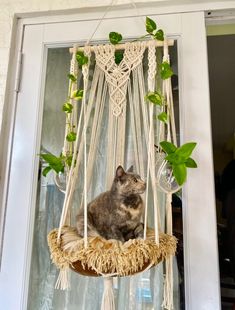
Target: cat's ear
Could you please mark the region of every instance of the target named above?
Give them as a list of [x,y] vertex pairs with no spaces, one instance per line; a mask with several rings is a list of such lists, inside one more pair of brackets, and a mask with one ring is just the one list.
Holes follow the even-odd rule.
[[126,172],[131,173],[133,172],[133,165],[131,165],[127,170]]
[[125,173],[125,172],[122,166],[121,165],[117,167],[116,172],[116,177],[118,178],[122,177]]

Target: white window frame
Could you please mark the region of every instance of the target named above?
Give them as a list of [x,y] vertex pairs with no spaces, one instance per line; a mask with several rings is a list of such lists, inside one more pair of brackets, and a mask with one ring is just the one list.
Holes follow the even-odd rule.
[[[182,73],[191,68],[191,74],[180,78],[181,100],[183,108],[180,116],[181,130],[184,134],[181,142],[192,140],[198,141],[198,150],[196,156],[200,165],[199,170],[204,171],[206,178],[202,174],[195,178],[195,172],[190,172],[183,198],[185,207],[183,211],[184,225],[184,248],[185,270],[185,291],[186,309],[192,310],[201,309],[213,310],[220,309],[219,279],[216,230],[216,222],[213,173],[213,162],[211,142],[210,116],[206,40],[205,28],[203,25],[204,17],[203,13],[193,12],[195,10],[209,10],[208,6],[201,7],[193,5],[189,6],[156,7],[152,4],[146,5],[140,9],[142,15],[162,14],[185,11],[192,13],[181,20],[184,30],[184,41],[179,40],[179,65]],[[3,146],[1,168],[5,182],[2,188],[2,197],[3,207],[9,200],[9,194],[8,189],[14,126],[15,113],[18,94],[14,92],[16,76],[17,61],[15,50],[21,51],[24,30],[27,25],[49,23],[55,28],[57,23],[100,18],[100,11],[92,9],[88,12],[84,11],[79,14],[58,16],[19,19],[16,29],[14,44],[11,50],[11,56],[14,60],[10,68],[9,77],[7,85],[6,101],[8,105],[8,111],[5,111],[5,115],[1,140]],[[6,215],[5,235],[3,253],[2,266],[0,276],[0,299],[7,301],[6,293],[12,283],[11,265],[12,241],[12,227],[9,226],[15,211],[8,208]],[[19,309],[26,309],[27,287],[27,280],[29,276],[29,269],[27,265],[30,261],[30,254],[32,241],[34,211],[27,215],[27,225],[26,229],[28,238],[25,244],[23,259],[20,271],[26,283],[18,283],[18,301]],[[119,8],[110,11],[108,18],[118,18],[118,16],[136,16],[136,10]],[[190,79],[194,81],[197,74],[206,86],[203,91],[197,90],[198,96],[191,89]],[[192,40],[197,40],[198,50],[194,51],[180,48],[188,41],[189,46]],[[195,135],[195,130],[192,126],[191,120],[187,115],[193,115],[200,127],[200,136]],[[190,62],[189,54],[195,52],[200,54],[200,64]],[[235,8],[235,5],[228,1],[222,6],[215,3],[214,8],[224,9],[229,8]],[[210,235],[209,239],[198,244],[198,230],[202,231],[205,239]],[[193,18],[194,23],[192,27],[200,34],[197,38],[191,36],[192,28],[188,27]],[[201,188],[207,187],[208,195],[199,195],[197,188],[199,183]],[[37,195],[34,188],[33,201]],[[207,219],[202,208],[207,210]],[[48,37],[46,44],[50,44],[50,37]],[[44,72],[39,72],[42,79]],[[42,56],[46,57],[45,50]],[[192,103],[187,105],[188,100]],[[199,157],[202,153],[204,158]],[[38,163],[34,163],[36,168]]]

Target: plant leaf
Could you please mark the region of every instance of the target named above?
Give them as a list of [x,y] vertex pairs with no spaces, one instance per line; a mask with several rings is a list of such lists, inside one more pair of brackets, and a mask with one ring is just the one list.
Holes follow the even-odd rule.
[[173,174],[178,184],[181,185],[186,181],[187,175],[187,169],[185,164],[180,164],[176,165],[172,165],[173,170]]
[[67,141],[72,142],[76,140],[76,133],[71,131],[71,132],[67,134],[66,139]]
[[150,34],[152,34],[154,30],[158,29],[157,28],[156,24],[153,20],[148,17],[146,17],[146,24],[145,22],[146,27],[146,31]]
[[124,55],[124,51],[120,50],[116,50],[118,51],[115,51],[115,63],[118,65],[122,60]]
[[83,97],[83,93],[84,93],[83,89],[79,89],[81,90],[74,91],[71,98],[72,98],[76,100],[81,100]]
[[192,153],[193,149],[195,148],[196,144],[195,142],[190,142],[188,143],[187,143],[183,145],[177,149],[176,154],[184,158],[185,160],[189,158]]
[[56,155],[50,154],[40,154],[40,157],[44,159],[43,160],[47,162],[51,168],[52,169],[56,171],[57,173],[59,172],[63,172],[64,170],[64,165],[62,159],[59,157],[54,156]]
[[73,105],[71,103],[67,102],[63,104],[62,110],[67,113],[71,113],[73,109]]
[[49,166],[48,166],[44,168],[42,172],[42,174],[45,178],[46,176],[46,175],[53,169]]
[[88,57],[86,56],[85,55],[83,51],[77,51],[76,55],[76,59],[79,65],[82,66],[88,63]]
[[188,158],[185,163],[186,167],[191,168],[197,168],[197,164],[192,158]]
[[69,155],[67,156],[66,156],[65,160],[67,165],[70,167],[71,167],[73,155]]
[[148,100],[153,103],[157,105],[162,105],[163,103],[163,97],[160,93],[156,92],[152,92],[148,93],[145,97],[145,100]]
[[68,74],[67,76],[72,82],[76,82],[77,81],[76,77],[72,74]]
[[161,113],[157,116],[158,120],[163,121],[161,122],[167,123],[168,119],[168,116],[166,112],[163,112]]
[[110,32],[109,35],[109,39],[111,44],[115,45],[119,43],[122,39],[122,35],[120,33],[116,32]]
[[166,61],[165,61],[161,64],[160,69],[161,78],[164,80],[170,78],[173,74],[172,68],[171,68],[170,64]]
[[179,155],[175,152],[174,153],[168,154],[165,159],[167,160],[172,164],[178,165],[181,164],[185,164],[185,160],[186,162],[185,158]]
[[160,144],[161,148],[168,154],[170,154],[175,152],[177,148],[173,143],[166,141],[161,141]]
[[162,29],[159,29],[154,35],[154,37],[155,39],[160,41],[164,41],[164,33]]

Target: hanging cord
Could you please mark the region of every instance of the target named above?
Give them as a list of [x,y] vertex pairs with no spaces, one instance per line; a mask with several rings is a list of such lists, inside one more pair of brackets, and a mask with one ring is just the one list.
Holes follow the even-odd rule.
[[[168,310],[172,310],[174,305],[173,304],[173,255],[166,259],[165,264],[166,271],[165,272],[164,295],[162,307]],[[172,114],[173,108],[172,91],[171,84],[171,80],[169,77],[165,82],[165,86],[167,106],[167,111],[169,116],[169,120],[167,126],[167,141],[172,142],[172,136],[176,138],[175,122],[172,123],[173,127],[169,126],[172,121],[172,116],[175,116]],[[166,230],[167,234],[172,235],[172,193],[167,193],[166,198],[166,204],[165,208],[166,216]],[[167,40],[164,40],[164,50],[163,61],[170,63],[169,55],[168,50]],[[171,135],[171,129],[173,129],[173,133]]]
[[86,46],[84,51],[86,56],[89,56],[88,58],[89,60],[87,66],[83,66],[82,68],[82,72],[84,77],[84,84],[83,103],[84,107],[83,111],[84,115],[84,129],[83,133],[84,137],[84,242],[85,248],[87,248],[88,242],[88,232],[87,228],[88,224],[87,215],[87,125],[88,127],[87,120],[87,115],[86,102],[88,83],[89,71],[90,53],[90,48]]
[[[61,230],[65,223],[66,217],[68,212],[66,207],[67,205],[68,198],[70,191],[72,178],[74,165],[75,161],[76,154],[78,146],[78,131],[80,130],[81,122],[81,116],[80,114],[79,124],[78,126],[76,140],[74,144],[73,155],[71,166],[69,172],[69,174],[67,178],[66,188],[65,195],[60,222],[58,231],[57,242],[60,243]],[[74,45],[73,49],[72,62],[76,57],[77,46],[75,45]],[[66,141],[67,131],[65,134],[65,140],[64,145],[66,145],[67,139]],[[70,87],[71,83],[70,81],[69,84],[69,89]],[[67,125],[66,123],[66,127],[67,129]],[[72,63],[71,66],[72,68]]]
[[136,4],[133,0],[130,1],[133,6],[135,9],[137,13],[137,17],[139,17],[142,21],[144,25],[144,29],[145,27],[145,21],[143,15],[141,15],[138,8]]
[[[82,122],[82,119],[84,115],[84,100],[85,96],[83,96],[83,101],[79,119],[77,130],[75,144],[74,142],[73,156],[70,170],[65,194],[64,203],[61,216],[58,232],[57,242],[60,243],[60,239],[62,227],[65,225],[65,221],[69,208],[71,204],[71,199],[73,195],[75,187],[75,183],[77,178],[78,171],[78,167],[80,160],[78,157],[79,155],[79,151],[77,154],[79,142],[81,143],[84,141],[80,141],[80,134]],[[76,53],[77,47],[76,45],[74,48],[74,53]],[[88,67],[89,63],[88,61],[88,64],[83,66],[84,67]],[[84,89],[85,94],[86,94],[86,90]],[[87,83],[85,86],[87,87]],[[87,79],[88,81],[88,76]],[[84,80],[86,79],[85,77]]]
[[[146,202],[145,219],[144,228],[145,226],[144,232],[144,236],[146,239],[147,219],[147,211],[148,199],[149,183],[149,179],[151,179],[151,183],[152,187],[154,204],[154,220],[155,236],[155,240],[156,244],[159,244],[159,238],[158,215],[158,205],[156,189],[156,183],[155,166],[154,145],[154,141],[153,118],[153,103],[149,107],[149,123],[148,146],[148,153],[147,176],[147,183]],[[155,88],[155,84],[156,68],[157,67],[156,62],[155,47],[149,42],[148,51],[148,59],[149,63],[148,78],[148,91],[153,92]]]
[[[93,38],[98,29],[103,21],[105,17],[109,11],[115,4],[116,0],[112,0],[108,6],[104,13],[99,20],[99,21],[96,26],[95,29],[88,40],[87,40],[85,45],[88,45]],[[144,18],[140,13],[138,8],[137,7],[136,3],[132,0],[130,0],[130,1],[132,5],[136,11],[137,14],[136,14],[142,21],[145,27],[145,22]]]
[[104,19],[108,12],[113,6],[116,0],[112,0],[104,13],[99,20],[99,22],[97,24],[95,29],[90,37],[87,41],[85,45],[88,45],[94,36],[99,27]]

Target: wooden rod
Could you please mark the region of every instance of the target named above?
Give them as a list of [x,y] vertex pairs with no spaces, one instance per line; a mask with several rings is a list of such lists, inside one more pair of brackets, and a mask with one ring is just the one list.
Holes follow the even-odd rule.
[[[151,41],[143,41],[141,42],[146,42],[146,48],[148,45],[147,43],[152,42],[149,44],[152,44],[156,46],[157,47],[163,47],[164,43],[163,41],[153,40]],[[114,45],[114,46],[116,50],[120,50],[125,49],[125,43],[121,44]],[[174,39],[169,39],[167,40],[168,46],[173,46],[174,44]],[[74,48],[75,47],[73,47],[69,49],[70,53],[72,54],[74,52]],[[75,48],[76,50],[78,49],[82,51],[83,49],[84,51],[84,47],[77,47],[79,48]],[[91,51],[94,51],[94,49],[92,45],[91,47]]]

